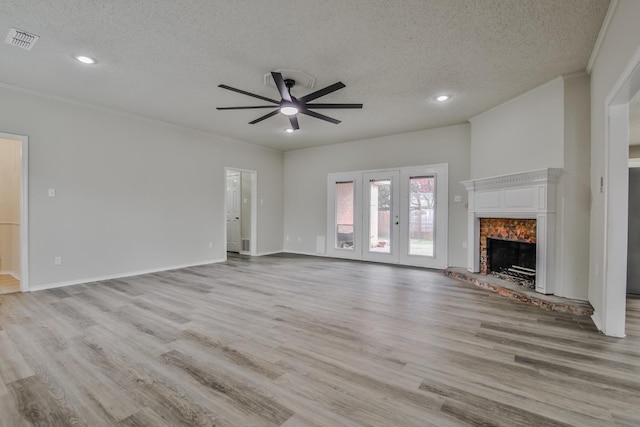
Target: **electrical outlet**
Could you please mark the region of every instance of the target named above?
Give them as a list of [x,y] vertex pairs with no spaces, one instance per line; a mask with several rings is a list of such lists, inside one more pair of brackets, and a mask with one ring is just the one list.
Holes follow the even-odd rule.
[[53,188],[49,188],[48,191],[48,197],[56,197],[56,190]]
[[57,267],[58,266],[62,264],[62,257],[58,256],[54,258],[54,263]]
[[462,201],[462,196],[458,195],[455,195],[454,198],[454,202],[459,203]]

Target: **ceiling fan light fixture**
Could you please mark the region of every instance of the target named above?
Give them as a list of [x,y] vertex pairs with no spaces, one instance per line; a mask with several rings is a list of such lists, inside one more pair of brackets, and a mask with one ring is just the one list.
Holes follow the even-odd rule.
[[285,105],[280,108],[280,112],[285,115],[290,116],[292,116],[298,113],[299,112],[298,108],[292,105]]
[[439,102],[443,102],[448,100],[452,98],[451,97],[450,95],[441,95],[434,98]]
[[295,130],[292,128],[288,128],[284,131],[287,133],[293,133]]

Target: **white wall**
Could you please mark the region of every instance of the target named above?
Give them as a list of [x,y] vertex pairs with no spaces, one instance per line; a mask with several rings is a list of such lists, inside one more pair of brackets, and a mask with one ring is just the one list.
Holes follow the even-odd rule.
[[0,273],[13,275],[16,279],[20,277],[20,241],[19,237],[20,227],[20,190],[21,150],[20,141],[10,140],[0,138]]
[[[616,159],[610,159],[613,169],[625,170],[627,166],[627,147],[613,147],[613,152],[608,152],[607,143],[607,98],[611,95],[618,80],[622,77],[626,67],[640,47],[640,26],[637,21],[640,14],[640,2],[635,0],[619,0],[594,61],[591,73],[591,189],[592,200],[591,209],[590,244],[589,299],[596,311],[595,320],[606,333],[611,333],[616,325],[607,325],[603,314],[619,311],[624,312],[624,298],[620,301],[607,301],[605,297],[605,277],[603,273],[607,226],[605,211],[608,194],[600,191],[600,178],[608,176],[606,162],[612,153],[616,155]],[[621,254],[609,253],[609,258],[614,260]],[[606,180],[605,189],[611,184]],[[612,286],[623,286],[612,282]],[[620,330],[612,332],[618,334]]]
[[564,168],[564,173],[558,186],[558,202],[556,252],[558,266],[555,287],[555,295],[587,300],[588,296],[589,201],[589,77],[583,73],[557,78],[524,94],[471,119],[471,174],[474,179],[551,167]]
[[[468,124],[356,141],[328,146],[285,152],[285,207],[284,211],[285,225],[285,251],[316,254],[316,236],[326,236],[327,206],[327,173],[449,163],[449,265],[466,266],[466,250],[461,246],[466,237],[467,210],[466,205],[466,192],[460,182],[469,178],[469,154],[470,132]],[[454,195],[461,195],[464,203],[454,203]]]
[[[283,154],[226,138],[192,131],[180,127],[25,92],[0,85],[0,131],[29,136],[30,288],[64,282],[80,282],[96,278],[218,260],[225,258],[224,225],[225,166],[257,170],[258,194],[263,201],[258,208],[258,254],[282,250]],[[47,197],[47,188],[56,188],[56,198]],[[54,266],[54,256],[63,257],[63,265]],[[207,246],[213,241],[213,250]]]
[[590,175],[590,79],[585,73],[564,78],[564,153],[563,174],[558,185],[558,203],[559,211],[557,227],[558,279],[556,289],[556,295],[586,300],[588,299],[589,245]]
[[564,125],[563,78],[557,78],[495,108],[470,119],[472,125],[471,142],[471,179],[483,178],[549,167],[562,167],[564,155],[563,149]]

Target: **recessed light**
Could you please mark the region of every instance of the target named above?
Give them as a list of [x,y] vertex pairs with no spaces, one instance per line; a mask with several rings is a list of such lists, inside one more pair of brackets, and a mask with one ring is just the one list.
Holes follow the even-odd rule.
[[448,100],[452,97],[449,95],[441,95],[437,97],[436,96],[436,101],[443,102]]
[[73,57],[80,62],[84,64],[89,64],[87,65],[95,64],[96,62],[96,60],[90,57],[82,55],[78,55]]
[[294,129],[290,128],[288,128],[284,131],[288,133],[293,133],[294,131]]

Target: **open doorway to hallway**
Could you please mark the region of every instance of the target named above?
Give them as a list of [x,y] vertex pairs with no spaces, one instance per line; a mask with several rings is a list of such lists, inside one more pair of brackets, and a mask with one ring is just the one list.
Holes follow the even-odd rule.
[[232,168],[225,168],[225,184],[226,188],[225,207],[225,223],[227,252],[238,253],[248,255],[255,255],[256,251],[257,197],[257,177],[255,171]]
[[0,294],[19,292],[28,290],[27,270],[27,217],[27,138],[22,136],[3,133],[0,133]]
[[627,294],[640,296],[640,91],[629,101],[629,203],[627,259]]
[[603,306],[601,312],[594,315],[594,323],[608,336],[625,337],[627,298],[627,267],[629,255],[628,243],[629,233],[629,161],[630,133],[630,104],[640,89],[640,48],[628,64],[606,99],[605,137],[605,169],[604,176],[600,178],[600,192],[605,195],[604,218],[605,222],[602,296]]
[[629,104],[629,205],[627,259],[627,280],[626,291],[627,295],[626,314],[626,325],[627,333],[630,333],[628,324],[634,325],[633,319],[640,318],[640,91],[634,95]]

